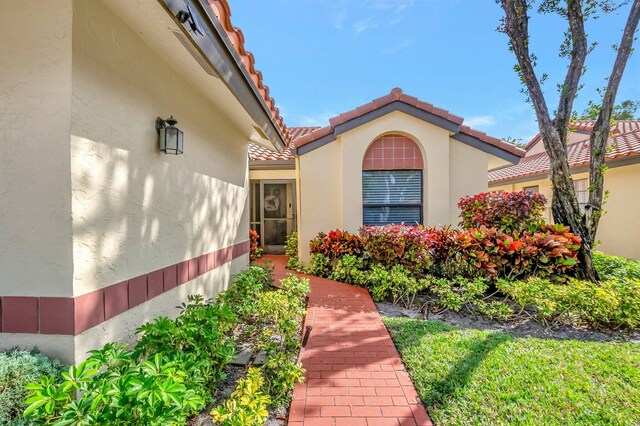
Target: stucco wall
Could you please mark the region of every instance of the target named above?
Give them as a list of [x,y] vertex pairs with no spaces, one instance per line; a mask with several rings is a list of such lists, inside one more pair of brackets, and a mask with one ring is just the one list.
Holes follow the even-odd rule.
[[[150,48],[108,8],[98,1],[75,1],[73,32],[73,87],[71,131],[71,159],[74,272],[74,292],[76,296],[247,239],[248,220],[247,203],[247,136],[231,125],[229,120],[187,81],[183,80],[166,61],[170,56],[162,57]],[[184,133],[185,154],[179,156],[165,155],[158,151],[154,122],[157,115],[165,118],[173,114]]]
[[87,351],[101,347],[108,342],[117,340],[124,343],[135,341],[135,330],[142,324],[162,315],[174,318],[180,313],[175,307],[187,299],[188,294],[201,294],[208,298],[216,296],[218,292],[226,288],[229,276],[237,273],[246,268],[249,259],[247,254],[210,272],[160,295],[153,300],[129,310],[92,328],[77,336],[43,335],[17,333],[13,334],[0,333],[0,350],[5,350],[17,346],[28,348],[36,347],[48,355],[68,364],[80,362],[88,357]]
[[460,222],[458,204],[461,197],[487,191],[488,185],[486,178],[482,180],[481,176],[486,176],[488,168],[488,161],[489,155],[479,150],[452,139],[450,141],[450,171],[449,214],[449,224],[456,225]]
[[72,5],[70,0],[47,1],[27,0],[16,2],[3,2],[0,17],[0,126],[0,271],[0,294],[28,296],[35,295],[71,295],[72,261],[71,230],[71,200],[69,162],[69,129],[71,118],[71,47]]
[[[640,242],[638,238],[640,234],[640,199],[637,195],[640,187],[640,164],[619,167],[611,167],[605,175],[605,188],[610,194],[604,207],[606,213],[601,220],[596,238],[602,242],[596,249],[607,253],[634,259],[640,260]],[[547,206],[551,204],[552,191],[550,179],[538,179],[530,181],[492,187],[491,190],[503,189],[513,191],[519,191],[528,186],[538,185],[540,192],[548,198]],[[573,179],[579,179],[588,178],[588,173],[573,174]],[[546,218],[552,222],[552,217],[547,207]]]
[[457,200],[463,195],[470,195],[487,189],[488,154],[451,139],[447,130],[401,112],[395,111],[339,135],[336,140],[299,157],[300,191],[301,206],[299,232],[299,249],[302,261],[309,261],[308,242],[319,232],[338,228],[356,232],[362,224],[362,162],[369,145],[382,135],[392,133],[402,134],[414,140],[421,149],[425,165],[423,174],[424,186],[424,222],[429,225],[458,224]]
[[299,253],[302,260],[307,262],[309,258],[308,242],[320,231],[327,231],[342,227],[342,178],[341,141],[336,141],[303,155],[299,159],[298,201],[299,209],[298,222]]
[[250,170],[250,180],[296,180],[296,170],[292,169],[279,169],[277,170]]

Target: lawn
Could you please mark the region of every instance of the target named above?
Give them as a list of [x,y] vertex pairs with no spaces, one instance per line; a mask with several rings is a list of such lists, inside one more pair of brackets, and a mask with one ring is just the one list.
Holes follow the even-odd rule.
[[629,343],[602,343],[567,340],[545,340],[529,338],[517,338],[505,333],[458,329],[436,321],[423,321],[405,318],[383,318],[419,393],[435,425],[640,425],[640,346]]

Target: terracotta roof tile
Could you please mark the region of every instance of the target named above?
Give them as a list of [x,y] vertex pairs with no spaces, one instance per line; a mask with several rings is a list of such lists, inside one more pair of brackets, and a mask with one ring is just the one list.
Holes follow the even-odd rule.
[[452,114],[448,111],[434,106],[428,103],[421,101],[414,97],[404,94],[402,90],[398,88],[394,88],[390,93],[352,110],[348,111],[330,119],[330,126],[321,128],[302,137],[298,138],[295,142],[296,147],[300,147],[329,134],[333,131],[335,127],[348,121],[366,114],[382,107],[395,101],[401,101],[408,104],[446,119],[459,125],[463,123],[463,118]]
[[[267,161],[290,160],[294,159],[293,149],[295,148],[292,141],[283,151],[281,154],[277,152],[253,143],[249,143],[249,157],[250,161]],[[319,129],[319,127],[290,127],[289,131],[293,142],[298,138],[315,130]]]
[[470,127],[464,125],[460,127],[460,132],[474,137],[484,142],[502,149],[516,155],[520,157],[524,156],[526,152],[525,150],[514,145],[497,138],[490,136],[483,132],[478,131],[470,128]]
[[225,30],[230,40],[246,69],[249,73],[255,86],[263,98],[268,109],[270,110],[272,117],[279,127],[287,142],[291,140],[291,136],[275,103],[274,99],[270,96],[268,87],[263,82],[263,77],[261,72],[255,69],[255,59],[253,54],[245,50],[244,43],[244,36],[241,30],[233,26],[231,22],[231,11],[227,0],[208,0],[213,11]]
[[429,103],[422,101],[415,97],[404,94],[400,88],[394,88],[390,93],[374,100],[366,104],[332,118],[329,121],[329,126],[323,127],[297,138],[294,142],[295,147],[298,148],[332,133],[336,127],[342,124],[371,112],[395,101],[400,101],[445,119],[459,126],[459,132],[463,133],[476,138],[486,143],[497,147],[520,157],[524,156],[525,151],[513,145],[494,137],[490,136],[485,133],[474,130],[466,126],[462,126],[463,118],[455,115],[446,110],[436,107]]
[[[612,131],[612,135],[607,142],[608,150],[606,157],[606,162],[632,156],[640,156],[640,121],[620,121]],[[546,151],[521,158],[519,164],[489,172],[489,183],[496,183],[503,182],[534,175],[548,173],[550,169],[550,162]],[[569,166],[573,168],[588,165],[590,161],[590,148],[589,135],[585,135],[584,139],[566,146],[569,160]],[[593,129],[593,123],[588,127],[583,123],[579,124],[585,129]]]

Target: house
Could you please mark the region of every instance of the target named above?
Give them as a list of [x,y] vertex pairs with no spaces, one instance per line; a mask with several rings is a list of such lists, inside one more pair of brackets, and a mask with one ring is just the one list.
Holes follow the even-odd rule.
[[465,126],[461,117],[410,96],[397,88],[386,95],[331,119],[328,127],[291,129],[293,143],[281,154],[271,154],[257,147],[250,147],[251,211],[251,226],[262,234],[262,246],[269,250],[281,250],[286,234],[298,229],[300,258],[305,262],[309,260],[308,242],[319,232],[338,228],[354,232],[363,225],[378,225],[390,223],[410,223],[430,225],[458,224],[457,202],[462,197],[487,190],[486,173],[490,170],[517,163],[525,153],[520,148]]
[[[597,237],[601,242],[597,249],[610,254],[622,256],[633,259],[640,259],[640,195],[640,121],[618,121],[613,127],[607,144],[606,163],[608,169],[605,175],[605,189],[608,193],[604,207],[606,212],[600,220]],[[493,190],[519,191],[524,190],[542,193],[548,198],[548,205],[545,217],[549,222],[553,221],[550,209],[552,194],[551,182],[549,178],[550,164],[540,135],[536,135],[525,147],[526,154],[517,165],[489,171],[489,187]],[[583,207],[588,201],[590,148],[589,139],[595,121],[578,121],[572,124],[572,131],[568,138],[567,150],[574,186],[579,203]]]
[[[67,363],[81,361],[88,351],[113,340],[128,340],[140,324],[161,315],[174,315],[190,293],[212,297],[227,285],[230,275],[247,267],[249,215],[248,143],[280,151],[289,144],[289,134],[249,53],[244,50],[242,33],[231,25],[226,0],[65,0],[51,1],[28,0],[4,3],[0,24],[0,238],[0,347],[35,347]],[[159,150],[160,134],[175,134],[182,130],[182,155],[167,155]]]

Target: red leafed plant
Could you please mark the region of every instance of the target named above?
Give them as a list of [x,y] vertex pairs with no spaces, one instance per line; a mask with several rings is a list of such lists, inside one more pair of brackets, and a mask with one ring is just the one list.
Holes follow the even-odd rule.
[[330,260],[340,258],[345,255],[360,255],[363,250],[363,243],[359,236],[352,234],[347,231],[342,231],[336,229],[326,234],[322,232],[317,235],[310,243],[310,254],[322,254]]
[[460,252],[462,259],[481,271],[491,276],[497,276],[513,278],[525,276],[549,276],[566,274],[577,262],[577,253],[581,243],[581,237],[569,232],[569,228],[561,225],[543,225],[539,231],[535,232],[528,231],[508,233],[498,229],[483,227],[468,230],[458,234],[456,243]]
[[365,226],[359,229],[359,233],[364,245],[366,256],[374,262],[390,268],[397,264],[401,264],[407,268],[416,272],[421,272],[427,269],[431,263],[431,259],[438,241],[435,236],[436,228],[426,228],[422,226],[391,225],[383,226]]
[[492,191],[477,194],[472,196],[464,197],[459,201],[458,206],[461,210],[461,220],[460,225],[465,229],[479,228],[483,226],[489,228],[497,228],[506,232],[530,230],[537,230],[544,224],[543,215],[546,202],[544,195],[525,191],[516,192],[500,191]]
[[250,259],[255,260],[261,257],[263,249],[259,247],[259,242],[260,236],[255,230],[251,229],[249,230],[250,244]]

